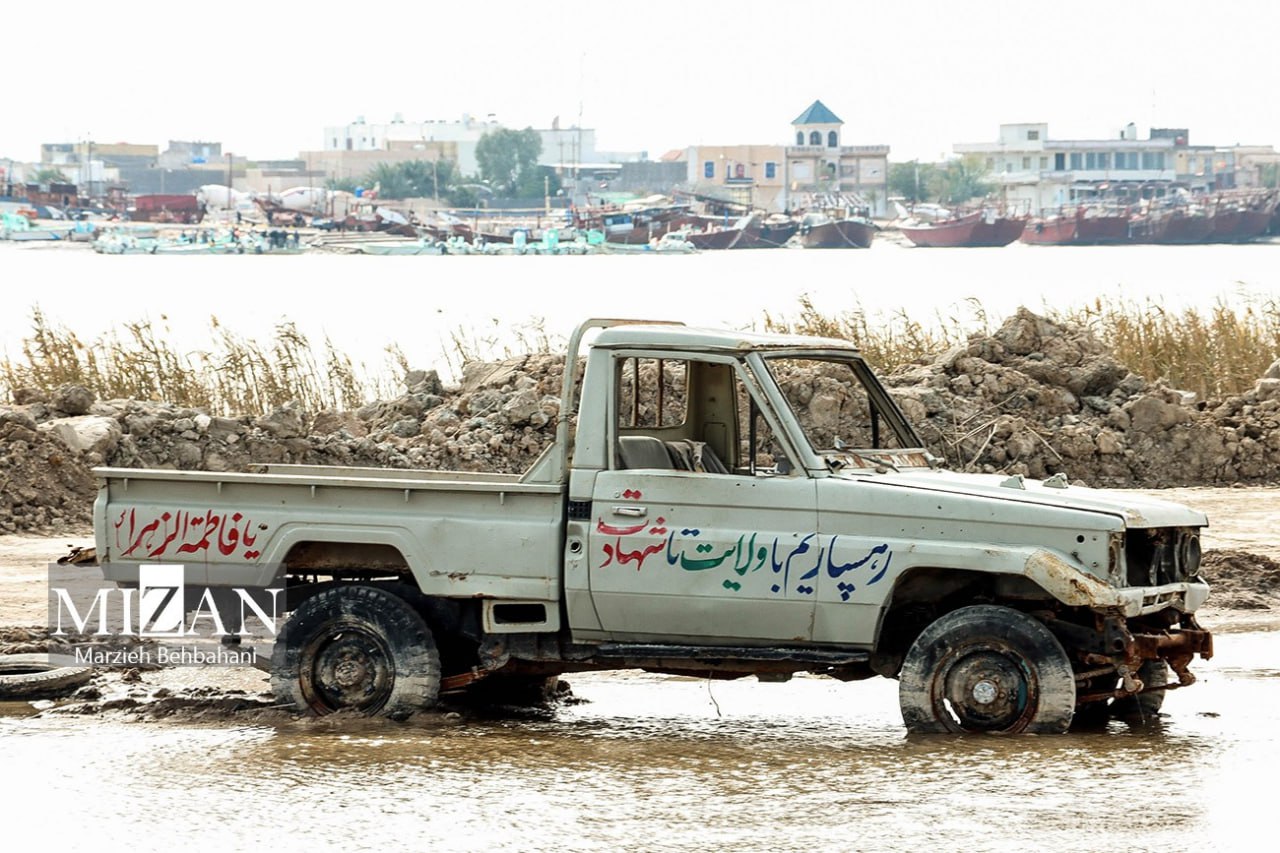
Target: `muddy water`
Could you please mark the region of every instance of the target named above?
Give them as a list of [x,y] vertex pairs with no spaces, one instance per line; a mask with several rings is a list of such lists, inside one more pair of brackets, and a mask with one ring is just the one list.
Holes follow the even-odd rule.
[[592,675],[573,678],[575,692],[588,702],[543,713],[416,725],[373,722],[336,730],[290,722],[276,727],[217,722],[138,722],[59,715],[27,716],[29,709],[11,704],[0,718],[0,765],[4,771],[4,813],[48,827],[47,839],[112,840],[146,849],[439,850],[912,850],[1251,849],[1271,819],[1273,773],[1280,764],[1280,632],[1253,629],[1220,635],[1218,658],[1198,665],[1200,685],[1169,696],[1161,725],[1140,733],[1115,722],[1107,732],[1053,737],[905,737],[897,714],[896,683],[880,680],[848,685],[801,677],[788,684],[721,683],[643,675]]

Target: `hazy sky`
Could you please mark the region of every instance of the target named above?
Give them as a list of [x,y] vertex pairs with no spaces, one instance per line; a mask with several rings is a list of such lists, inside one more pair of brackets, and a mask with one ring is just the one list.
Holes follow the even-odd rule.
[[1125,124],[1189,127],[1193,144],[1280,144],[1280,64],[1274,44],[1280,29],[1280,6],[1263,2],[1167,3],[1078,0],[1070,3],[998,2],[696,2],[399,2],[318,3],[224,0],[215,3],[10,0],[0,21],[6,81],[0,94],[0,159],[36,160],[41,142],[92,140],[165,144],[171,139],[221,141],[225,150],[264,160],[322,147],[322,127],[366,120],[458,119],[464,111],[515,126],[548,127],[554,117],[595,129],[602,150],[647,150],[651,156],[691,144],[787,143],[792,119],[817,97],[845,121],[844,144],[888,143],[892,160],[937,159],[955,143],[994,140],[1001,122],[1048,121],[1051,138],[1110,138]]

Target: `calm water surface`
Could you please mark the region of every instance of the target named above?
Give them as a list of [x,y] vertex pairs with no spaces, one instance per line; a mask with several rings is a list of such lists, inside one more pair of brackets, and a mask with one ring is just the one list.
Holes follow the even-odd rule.
[[576,693],[589,702],[542,714],[428,727],[374,721],[347,731],[192,722],[131,723],[61,716],[32,719],[12,704],[0,719],[0,763],[7,783],[3,809],[15,823],[44,827],[47,839],[94,839],[144,850],[213,849],[304,850],[679,850],[1263,850],[1260,833],[1271,826],[1280,741],[1275,709],[1280,706],[1280,632],[1221,633],[1218,658],[1195,665],[1202,683],[1169,696],[1162,726],[1139,734],[1115,722],[1107,732],[1051,737],[905,737],[897,712],[896,683],[879,679],[854,685],[801,677],[788,684],[721,683],[643,675],[593,675],[572,678]]
[[765,313],[794,317],[800,295],[808,295],[822,311],[841,311],[858,305],[888,319],[900,308],[922,323],[955,316],[968,323],[974,316],[974,299],[995,323],[1022,305],[1032,308],[1081,306],[1099,297],[1162,301],[1169,308],[1208,307],[1219,300],[1236,305],[1280,296],[1280,245],[1202,246],[1031,247],[1018,244],[996,249],[914,249],[883,241],[864,251],[794,250],[709,252],[686,256],[491,257],[346,256],[325,254],[289,256],[100,256],[82,246],[0,244],[0,341],[11,355],[28,328],[33,304],[87,340],[144,317],[167,327],[194,349],[209,346],[211,316],[240,335],[261,336],[286,317],[317,343],[326,337],[372,369],[385,366],[385,346],[399,344],[414,366],[447,369],[455,335],[491,354],[538,336],[530,321],[545,321],[545,331],[561,341],[581,318],[592,316],[664,318],[735,327],[760,326]]

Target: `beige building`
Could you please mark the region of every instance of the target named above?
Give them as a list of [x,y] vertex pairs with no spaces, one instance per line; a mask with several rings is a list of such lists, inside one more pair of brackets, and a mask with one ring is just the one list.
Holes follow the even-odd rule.
[[842,145],[843,122],[820,101],[816,101],[791,123],[795,145],[746,145],[692,146],[686,152],[689,184],[693,192],[772,211],[789,210],[814,195],[829,194],[857,198],[878,216],[885,212],[889,146],[885,145]]

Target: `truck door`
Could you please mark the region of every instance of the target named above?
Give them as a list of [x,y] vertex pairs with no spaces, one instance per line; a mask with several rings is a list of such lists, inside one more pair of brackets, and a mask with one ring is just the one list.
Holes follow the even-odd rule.
[[746,440],[749,434],[760,449],[770,445],[773,427],[748,392],[747,376],[735,362],[619,356],[616,402],[611,415],[611,466],[596,476],[588,538],[590,592],[604,633],[616,640],[724,644],[782,640],[797,642],[811,639],[819,558],[815,481],[802,473],[780,472],[777,457],[760,466]]

